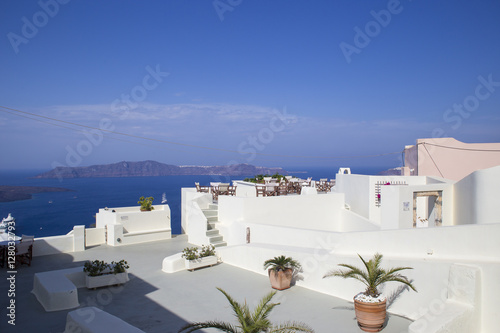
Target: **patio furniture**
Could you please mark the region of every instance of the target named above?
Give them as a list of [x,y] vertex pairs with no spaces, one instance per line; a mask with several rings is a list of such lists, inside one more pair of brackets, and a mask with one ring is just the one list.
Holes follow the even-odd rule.
[[265,192],[266,188],[265,186],[257,185],[255,186],[256,190],[256,195],[257,197],[261,196],[263,197],[265,196]]
[[63,310],[79,307],[77,288],[85,287],[85,274],[83,271],[83,267],[77,267],[75,268],[35,273],[32,292],[43,307],[46,312]]
[[277,188],[277,191],[279,196],[287,195],[288,193],[288,185],[285,183],[280,184]]
[[208,193],[210,189],[210,187],[208,186],[200,186],[198,182],[195,182],[195,187],[196,185],[197,192],[204,193]]
[[71,333],[75,332],[90,333],[114,332],[141,333],[145,332],[115,316],[95,307],[90,306],[71,311],[67,315],[66,320],[66,324],[64,333]]
[[4,246],[0,246],[0,267],[4,268],[6,260],[6,256],[7,248]]
[[218,186],[213,186],[212,188],[212,192],[213,200],[216,201],[218,200],[218,196],[221,195],[229,195],[229,183],[219,183]]
[[265,196],[276,196],[278,192],[277,191],[277,186],[275,185],[266,185],[265,188]]
[[15,262],[16,268],[19,263],[19,265],[26,264],[31,267],[32,255],[33,241],[21,241],[20,243],[16,245]]
[[236,194],[236,186],[228,186],[228,195],[233,196],[237,195]]
[[311,186],[312,177],[308,177],[307,180],[302,183],[302,186]]

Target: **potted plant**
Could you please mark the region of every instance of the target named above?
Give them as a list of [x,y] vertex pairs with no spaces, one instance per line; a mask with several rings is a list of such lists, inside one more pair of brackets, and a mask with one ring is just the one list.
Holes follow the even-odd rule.
[[335,276],[346,278],[353,278],[359,280],[366,286],[366,290],[358,294],[354,297],[355,311],[358,324],[363,331],[370,332],[377,332],[382,330],[386,316],[386,299],[377,289],[382,283],[393,281],[402,283],[416,291],[409,279],[397,272],[408,269],[413,269],[410,267],[398,267],[385,270],[380,267],[382,259],[382,254],[376,253],[373,258],[367,262],[358,254],[364,265],[364,269],[345,264],[338,264],[348,270],[333,270],[327,273],[323,278]]
[[275,291],[271,292],[263,297],[253,312],[249,308],[247,303],[241,304],[235,300],[221,288],[216,288],[222,292],[229,302],[238,322],[238,326],[233,324],[221,321],[212,321],[192,323],[186,325],[177,332],[182,333],[188,333],[207,328],[214,328],[224,332],[239,333],[268,332],[314,332],[314,330],[305,324],[298,322],[288,322],[278,325],[273,325],[268,317],[272,309],[280,303],[270,303],[273,297],[276,293]]
[[105,262],[100,260],[95,260],[93,261],[87,261],[84,265],[83,271],[86,273],[85,278],[86,287],[90,289],[105,286],[115,285],[122,284],[129,281],[127,269],[130,268],[128,264],[125,260],[121,260],[117,262],[112,261],[110,265]]
[[218,259],[216,255],[215,247],[212,245],[207,245],[206,247],[204,244],[200,250],[198,247],[186,247],[182,253],[182,257],[185,258],[185,268],[191,271],[195,269],[208,266],[212,266],[218,262]]
[[264,269],[268,269],[268,273],[272,288],[279,290],[289,289],[292,280],[294,269],[298,270],[302,269],[300,263],[290,257],[286,257],[283,255],[264,261]]
[[138,204],[140,204],[141,205],[140,210],[143,211],[149,211],[154,210],[154,207],[152,205],[152,203],[154,199],[153,197],[147,197],[141,196],[139,199]]

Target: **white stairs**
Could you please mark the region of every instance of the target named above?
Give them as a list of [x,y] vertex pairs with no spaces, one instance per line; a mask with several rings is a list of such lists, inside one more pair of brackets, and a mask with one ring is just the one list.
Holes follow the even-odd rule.
[[218,204],[210,204],[207,209],[202,209],[204,214],[207,219],[207,230],[206,234],[209,239],[209,243],[215,247],[227,246],[227,242],[224,241],[222,236],[217,228],[218,220]]

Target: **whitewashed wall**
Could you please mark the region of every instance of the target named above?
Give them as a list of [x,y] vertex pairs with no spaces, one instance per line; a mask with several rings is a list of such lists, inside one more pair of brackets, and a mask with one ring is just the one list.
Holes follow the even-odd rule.
[[499,202],[500,194],[500,166],[477,171],[454,184],[455,201],[454,210],[455,224],[459,225],[475,223],[479,224],[500,223],[500,206]]
[[188,234],[188,241],[193,244],[200,245],[206,245],[209,241],[206,234],[207,230],[207,219],[202,210],[208,208],[212,201],[212,195],[209,193],[199,193],[193,188],[182,188],[181,193],[182,221],[181,221],[183,233]]
[[337,193],[322,194],[302,196],[296,195],[269,197],[239,197],[223,196],[219,197],[219,221],[228,223],[234,221],[240,221],[244,220],[247,223],[251,223],[310,229],[330,230],[332,231],[341,229],[340,211],[344,209],[344,195]]

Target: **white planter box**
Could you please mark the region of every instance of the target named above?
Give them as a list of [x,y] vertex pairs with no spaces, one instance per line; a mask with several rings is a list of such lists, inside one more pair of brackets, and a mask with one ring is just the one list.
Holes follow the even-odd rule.
[[209,257],[204,257],[199,259],[193,260],[185,260],[185,265],[186,269],[191,270],[192,270],[203,267],[210,266],[217,264],[218,260],[217,256],[207,256]]
[[106,286],[110,286],[115,285],[122,284],[129,281],[128,272],[113,274],[108,274],[97,276],[90,276],[86,275],[85,278],[86,287],[90,289]]

